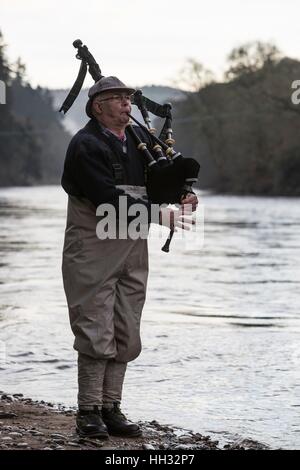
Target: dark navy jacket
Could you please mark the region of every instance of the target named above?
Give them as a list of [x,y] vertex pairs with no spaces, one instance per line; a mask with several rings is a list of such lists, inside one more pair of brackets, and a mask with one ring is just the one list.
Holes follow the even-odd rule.
[[[113,204],[118,214],[118,199],[120,195],[126,195],[123,189],[117,188],[113,163],[117,161],[122,166],[123,184],[137,186],[145,186],[145,163],[143,155],[137,148],[130,133],[126,131],[126,137],[127,153],[123,153],[122,146],[114,136],[108,137],[99,124],[95,119],[91,119],[84,128],[79,131],[72,139],[67,150],[62,178],[61,182],[64,189],[69,195],[86,198],[93,203],[95,207],[103,203],[109,203]],[[150,202],[143,199],[136,199],[127,194],[127,204],[128,208],[135,203],[140,203],[146,206],[150,210]],[[134,128],[144,142],[149,143],[148,139],[140,128],[134,126]]]

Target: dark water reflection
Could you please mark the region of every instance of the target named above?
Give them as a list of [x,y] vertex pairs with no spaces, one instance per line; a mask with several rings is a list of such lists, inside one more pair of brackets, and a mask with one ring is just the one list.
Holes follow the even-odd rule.
[[[124,395],[125,409],[136,419],[156,419],[202,432],[216,433],[216,437],[225,441],[237,435],[257,439],[276,447],[300,448],[300,426],[297,409],[300,405],[299,349],[300,327],[299,285],[300,281],[300,245],[299,240],[300,208],[298,199],[244,198],[203,195],[205,208],[205,242],[202,249],[180,249],[179,245],[168,255],[161,253],[161,240],[150,240],[150,272],[148,297],[144,312],[142,330],[144,349],[140,357],[129,366]],[[76,405],[76,355],[72,348],[73,340],[70,330],[60,271],[66,204],[65,194],[57,187],[2,189],[0,193],[0,352],[1,388],[10,392],[21,392],[38,399]]]

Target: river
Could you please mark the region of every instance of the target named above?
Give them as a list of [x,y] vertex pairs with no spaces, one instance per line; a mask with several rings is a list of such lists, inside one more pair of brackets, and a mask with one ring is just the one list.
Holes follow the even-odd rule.
[[[143,350],[141,355],[129,365],[124,388],[123,408],[131,419],[156,420],[216,437],[225,443],[240,437],[255,439],[276,448],[300,449],[300,366],[300,304],[299,300],[300,278],[300,199],[222,196],[199,192],[201,203],[199,211],[204,212],[204,242],[188,246],[176,239],[169,254],[160,251],[161,241],[153,237],[149,239],[150,269],[147,301],[144,309],[142,325]],[[61,260],[67,197],[57,185],[31,188],[6,188],[0,190],[0,363],[1,389],[10,393],[20,392],[31,398],[76,406],[76,353],[72,348],[73,342],[61,277]],[[190,237],[202,236],[194,232]]]

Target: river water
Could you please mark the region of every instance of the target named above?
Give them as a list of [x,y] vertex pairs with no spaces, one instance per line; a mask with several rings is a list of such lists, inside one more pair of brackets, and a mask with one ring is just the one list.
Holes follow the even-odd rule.
[[[182,248],[178,239],[168,255],[160,251],[161,241],[150,238],[150,272],[148,294],[142,321],[143,352],[128,368],[124,390],[123,408],[131,419],[156,420],[212,436],[225,443],[240,437],[255,439],[276,448],[300,449],[300,304],[299,300],[300,278],[300,199],[219,196],[202,193],[201,199],[205,216],[205,234],[203,246],[195,244],[192,249]],[[29,188],[9,188],[0,190],[0,365],[1,389],[11,393],[20,392],[31,398],[76,406],[76,359],[62,284],[60,268],[66,210],[66,196],[58,186]]]

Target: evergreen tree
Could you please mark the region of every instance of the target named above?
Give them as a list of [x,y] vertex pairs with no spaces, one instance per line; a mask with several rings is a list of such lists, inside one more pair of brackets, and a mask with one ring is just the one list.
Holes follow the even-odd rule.
[[19,185],[28,185],[40,183],[58,183],[61,175],[65,150],[70,137],[63,128],[58,113],[54,111],[49,91],[41,88],[33,89],[25,79],[26,68],[20,58],[14,64],[10,65],[6,56],[6,47],[1,32],[0,35],[0,79],[6,84],[6,104],[0,104],[0,186]]

